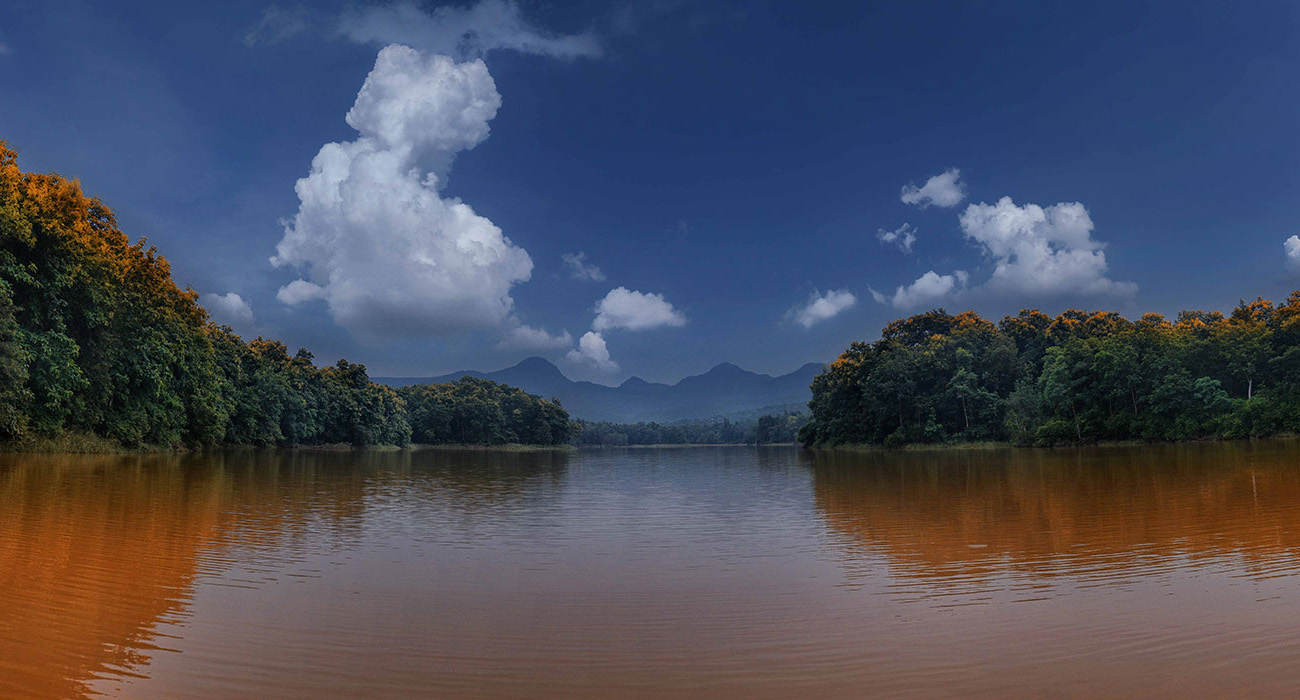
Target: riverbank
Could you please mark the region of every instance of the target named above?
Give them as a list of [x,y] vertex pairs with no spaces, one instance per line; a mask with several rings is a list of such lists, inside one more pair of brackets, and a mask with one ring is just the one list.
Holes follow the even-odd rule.
[[126,448],[116,441],[91,434],[79,433],[66,433],[51,437],[27,436],[20,440],[0,443],[0,453],[61,454],[121,454],[171,451],[175,448],[164,446],[144,446],[137,448]]
[[570,445],[544,445],[510,444],[497,445],[445,444],[374,445],[358,446],[344,443],[317,445],[286,445],[272,446],[226,445],[204,448],[190,448],[182,446],[150,445],[127,447],[113,440],[89,434],[70,433],[52,437],[29,437],[20,441],[0,443],[0,453],[21,454],[127,454],[277,450],[320,451],[346,452],[351,451],[401,451],[446,450],[517,452],[575,451],[577,447]]
[[934,451],[977,451],[1015,448],[1033,450],[1041,449],[1046,450],[1091,447],[1134,447],[1164,445],[1220,443],[1253,442],[1267,440],[1292,440],[1300,438],[1300,434],[1291,432],[1284,432],[1266,436],[1251,438],[1208,438],[1164,441],[1158,440],[1107,440],[1078,443],[1061,443],[1049,445],[1019,445],[1006,441],[989,441],[946,443],[921,443],[896,446],[889,446],[860,443],[809,446],[809,449],[824,450],[867,451],[883,452]]

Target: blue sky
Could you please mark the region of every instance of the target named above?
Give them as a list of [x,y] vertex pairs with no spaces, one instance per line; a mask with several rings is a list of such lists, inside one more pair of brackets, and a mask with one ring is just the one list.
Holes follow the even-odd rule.
[[1300,207],[1300,6],[1289,3],[557,3],[483,1],[476,4],[15,2],[0,13],[0,136],[18,149],[23,168],[74,175],[111,205],[128,235],[148,237],[171,260],[177,280],[202,292],[213,314],[247,336],[263,334],[314,350],[323,362],[345,356],[384,376],[500,368],[534,353],[550,358],[571,375],[613,384],[630,375],[670,381],[725,361],[772,374],[832,358],[851,340],[872,339],[889,319],[935,306],[999,316],[1026,306],[1112,308],[1128,313],[1230,307],[1240,298],[1283,297],[1300,283]]

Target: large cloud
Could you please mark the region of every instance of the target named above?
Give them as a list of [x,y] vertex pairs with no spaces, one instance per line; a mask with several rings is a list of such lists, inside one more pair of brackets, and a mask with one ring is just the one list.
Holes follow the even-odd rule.
[[659,294],[631,291],[621,286],[610,291],[596,306],[597,315],[591,327],[598,332],[614,329],[643,330],[664,326],[683,326],[687,319]]
[[985,286],[992,290],[1041,295],[1072,293],[1126,297],[1135,294],[1138,286],[1130,282],[1117,282],[1106,277],[1108,267],[1103,249],[1105,244],[1092,238],[1093,223],[1085,207],[1079,203],[1059,203],[1045,208],[1034,204],[1018,206],[1007,196],[992,205],[984,203],[970,205],[960,217],[960,225],[966,236],[980,245],[996,264],[992,277]]
[[1300,271],[1300,236],[1292,235],[1283,244],[1287,266],[1294,271]]
[[922,307],[936,305],[952,295],[965,289],[969,274],[960,270],[948,275],[940,275],[931,269],[909,285],[899,286],[891,297],[872,290],[872,296],[879,303],[887,303],[900,310],[914,310]]
[[857,302],[857,298],[850,292],[846,290],[831,290],[823,294],[815,292],[811,295],[806,303],[790,311],[788,315],[797,323],[806,328],[833,317],[854,306]]
[[524,250],[512,244],[494,224],[457,198],[443,198],[439,193],[455,155],[484,141],[501,101],[485,65],[478,60],[458,64],[446,56],[426,56],[407,46],[388,46],[381,51],[345,120],[360,133],[355,141],[325,144],[313,160],[310,174],[295,185],[301,206],[270,259],[274,265],[305,270],[305,278],[286,285],[277,296],[283,303],[296,304],[319,298],[325,300],[335,321],[356,333],[374,336],[442,336],[473,328],[497,328],[513,316],[512,285],[530,278],[533,263]]
[[466,57],[481,57],[491,50],[508,48],[519,52],[563,58],[600,56],[601,48],[594,34],[553,35],[529,25],[516,3],[506,0],[483,0],[466,8],[446,4],[427,13],[411,2],[365,7],[346,11],[338,29],[343,36],[361,43],[399,43],[434,53]]
[[965,198],[965,186],[960,180],[960,169],[952,168],[931,177],[919,188],[913,184],[909,184],[903,187],[900,194],[901,201],[924,208],[932,205],[945,208],[956,206]]

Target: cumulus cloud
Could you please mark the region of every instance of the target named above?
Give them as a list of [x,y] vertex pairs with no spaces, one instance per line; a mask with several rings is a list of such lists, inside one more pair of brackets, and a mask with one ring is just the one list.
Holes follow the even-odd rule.
[[1105,244],[1092,238],[1094,225],[1085,207],[1079,203],[1059,203],[1045,208],[1034,204],[1018,206],[1007,196],[992,205],[984,203],[970,205],[960,217],[960,225],[966,236],[980,245],[997,266],[986,286],[990,289],[1041,295],[1071,292],[1097,295],[1130,296],[1137,292],[1137,286],[1130,282],[1117,282],[1106,277],[1108,267],[1103,249]]
[[1300,236],[1292,235],[1283,244],[1286,257],[1286,263],[1291,270],[1300,272]]
[[960,203],[966,196],[965,185],[960,180],[960,169],[952,168],[931,177],[919,189],[915,184],[910,183],[902,188],[900,197],[903,202],[924,208],[932,205],[945,208],[952,207]]
[[272,4],[266,8],[258,21],[247,29],[243,35],[242,42],[248,47],[281,42],[298,35],[310,28],[311,16],[307,9],[300,5],[290,8],[285,8]]
[[588,366],[605,373],[612,373],[619,370],[618,364],[612,360],[605,340],[600,332],[589,331],[580,338],[577,348],[567,353],[566,360],[577,365]]
[[873,289],[871,293],[875,301],[884,304],[888,304],[899,310],[914,310],[922,307],[934,305],[965,289],[969,277],[966,272],[958,270],[949,275],[940,275],[932,270],[926,273],[909,285],[898,286],[893,295],[885,295]]
[[614,329],[643,330],[664,326],[683,326],[686,322],[685,316],[676,310],[661,294],[643,293],[619,287],[610,291],[596,306],[597,315],[593,323],[593,329],[598,332]]
[[304,277],[283,287],[276,297],[291,305],[322,298],[336,322],[354,332],[372,336],[442,336],[473,328],[494,328],[513,320],[512,285],[529,279],[533,264],[527,253],[512,243],[497,226],[457,198],[443,198],[440,194],[455,155],[484,141],[501,101],[485,65],[480,60],[458,63],[445,56],[425,56],[410,47],[394,45],[382,49],[345,119],[360,135],[353,141],[325,144],[313,160],[310,173],[295,185],[301,205],[270,260],[276,266],[302,270]]
[[824,294],[813,292],[806,303],[791,310],[787,315],[806,329],[822,321],[829,319],[854,306],[857,302],[857,297],[847,290],[830,290]]
[[325,298],[325,289],[318,285],[301,279],[292,282],[279,289],[276,296],[279,301],[290,306]]
[[566,253],[561,256],[562,261],[568,270],[572,279],[596,281],[604,281],[606,277],[599,267],[586,263],[586,255],[584,251],[575,253]]
[[481,0],[475,4],[464,7],[445,5],[426,12],[413,2],[353,8],[345,12],[339,26],[339,33],[354,42],[383,44],[398,43],[435,53],[468,58],[482,57],[491,50],[508,49],[524,53],[568,59],[601,55],[601,46],[594,34],[555,35],[532,26],[525,20],[517,4],[508,0]]
[[211,293],[201,295],[199,302],[208,312],[210,317],[215,323],[223,325],[245,325],[252,324],[254,320],[254,315],[250,305],[237,293],[231,292],[223,295]]
[[915,233],[916,229],[906,222],[898,228],[892,231],[887,231],[883,229],[878,229],[877,238],[883,243],[891,245],[896,245],[903,253],[910,253],[913,245],[916,239]]
[[519,325],[509,331],[499,344],[498,348],[509,349],[549,350],[566,348],[572,345],[573,341],[572,337],[567,331],[563,331],[559,334],[552,334],[545,330],[525,325]]

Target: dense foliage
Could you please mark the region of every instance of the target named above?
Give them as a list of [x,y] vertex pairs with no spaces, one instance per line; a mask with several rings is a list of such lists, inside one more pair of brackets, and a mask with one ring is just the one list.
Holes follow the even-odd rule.
[[568,442],[575,427],[557,399],[545,400],[514,387],[484,379],[464,377],[457,381],[441,384],[407,386],[400,389],[399,394],[405,403],[411,423],[414,442],[432,444],[506,444],[561,445]]
[[99,200],[84,196],[79,183],[54,174],[21,173],[14,153],[0,140],[0,443],[73,432],[99,435],[126,445],[406,444],[412,437],[429,442],[565,442],[569,437],[568,417],[560,406],[490,382],[409,388],[403,392],[415,402],[413,413],[396,390],[370,382],[364,366],[341,360],[332,367],[318,368],[304,349],[292,356],[281,342],[259,338],[246,343],[227,328],[210,323],[193,290],[182,290],[172,281],[168,262],[143,242],[134,244],[117,228],[113,215]]
[[1241,304],[1226,317],[1220,312],[1184,311],[1172,323],[1155,313],[1132,322],[1113,312],[1067,311],[1054,318],[1028,309],[995,325],[970,312],[952,316],[939,309],[888,324],[876,343],[854,343],[813,382],[812,419],[799,433],[806,445],[856,443],[893,445],[958,441],[1009,440],[1018,444],[1057,444],[1129,439],[1160,440],[1255,437],[1300,430],[1300,292],[1295,292],[1279,307],[1264,299]]
[[724,418],[679,421],[671,423],[645,422],[633,424],[622,424],[606,422],[579,421],[581,430],[576,439],[579,445],[598,446],[644,445],[677,445],[694,444],[701,445],[790,443],[796,441],[796,434],[807,418],[807,413],[787,413],[782,415],[763,415],[749,426]]

